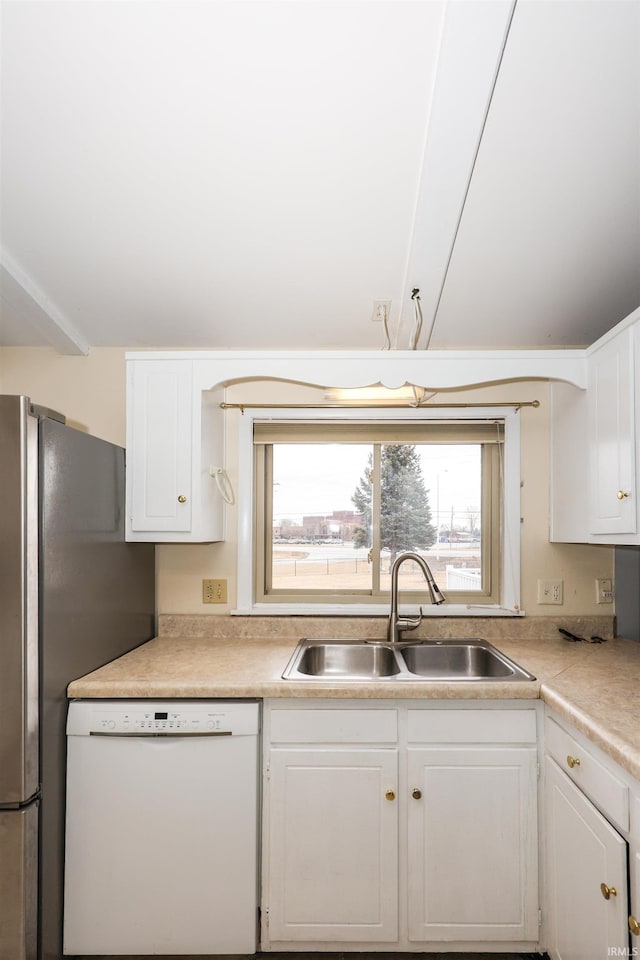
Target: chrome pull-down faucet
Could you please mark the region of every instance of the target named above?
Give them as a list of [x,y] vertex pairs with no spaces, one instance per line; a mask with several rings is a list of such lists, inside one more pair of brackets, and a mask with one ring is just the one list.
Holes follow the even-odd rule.
[[396,557],[393,563],[391,571],[391,605],[387,631],[387,641],[394,643],[400,640],[401,631],[415,629],[420,623],[422,619],[422,607],[420,607],[420,614],[416,617],[402,617],[398,615],[398,577],[400,566],[406,561],[411,560],[416,562],[423,572],[429,591],[431,603],[437,605],[444,602],[445,598],[435,581],[432,573],[427,563],[422,556],[413,552],[406,552]]

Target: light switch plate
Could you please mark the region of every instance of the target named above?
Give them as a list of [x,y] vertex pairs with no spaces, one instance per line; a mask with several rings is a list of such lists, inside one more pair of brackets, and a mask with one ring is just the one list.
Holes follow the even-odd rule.
[[613,603],[613,595],[612,580],[609,578],[602,578],[595,581],[596,589],[596,603],[601,604]]

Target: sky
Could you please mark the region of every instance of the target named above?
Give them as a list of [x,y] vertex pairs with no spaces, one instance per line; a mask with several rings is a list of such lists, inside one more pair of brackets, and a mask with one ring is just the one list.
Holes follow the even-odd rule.
[[[351,497],[366,468],[370,446],[366,444],[276,444],[274,452],[274,519],[280,521],[287,518],[299,523],[303,515],[318,514],[330,514],[335,510],[354,510]],[[434,520],[438,501],[441,525],[448,525],[452,506],[454,509],[454,524],[459,511],[461,520],[467,508],[480,508],[480,493],[479,446],[432,445],[422,456],[423,473]],[[340,452],[340,467],[336,464]]]

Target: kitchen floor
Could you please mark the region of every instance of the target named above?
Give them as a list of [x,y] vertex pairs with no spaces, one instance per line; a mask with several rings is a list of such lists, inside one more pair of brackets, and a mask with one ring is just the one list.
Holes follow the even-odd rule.
[[[548,954],[532,953],[454,953],[440,952],[436,953],[378,952],[338,952],[334,953],[306,952],[268,952],[248,955],[213,955],[205,957],[201,955],[191,957],[183,955],[174,957],[164,955],[163,960],[549,960]],[[118,958],[98,957],[79,957],[75,960],[154,960],[153,956],[148,958],[139,956],[131,957],[119,956]]]
[[[489,953],[452,953],[440,952],[436,953],[376,952],[368,952],[356,953],[352,952],[330,953],[288,953],[265,953],[255,955],[257,960],[313,960],[548,960],[547,954],[529,953],[522,954],[504,953],[499,954]],[[218,957],[214,960],[234,960],[230,957]]]
[[[290,952],[281,953],[262,953],[251,955],[251,959],[262,960],[550,960],[546,954],[532,953],[499,953],[452,953],[440,952],[436,953],[376,952],[301,953]],[[242,958],[227,956],[218,956],[209,960],[249,960],[249,958]]]

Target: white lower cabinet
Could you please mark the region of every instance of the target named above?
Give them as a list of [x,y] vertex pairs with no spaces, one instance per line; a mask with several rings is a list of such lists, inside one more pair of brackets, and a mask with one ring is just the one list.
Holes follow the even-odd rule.
[[417,708],[405,701],[368,703],[319,701],[301,707],[299,700],[265,702],[262,950],[380,948],[410,951],[459,945],[478,948],[510,943],[532,950],[538,942],[538,885],[536,708],[502,709],[442,709],[436,704]]
[[628,920],[631,947],[635,949],[635,956],[640,956],[640,795],[632,797],[631,822],[630,868],[630,912]]
[[580,741],[547,717],[545,726],[547,755],[545,759],[546,853],[546,892],[549,914],[547,951],[554,960],[600,960],[605,957],[629,955],[628,841],[624,838],[629,829],[629,787]]
[[270,800],[269,845],[272,854],[270,876],[270,937],[277,940],[396,941],[398,936],[397,895],[397,800],[398,758],[396,749],[345,749],[320,745],[303,749],[273,748],[269,762]]
[[438,940],[509,941],[538,940],[536,795],[537,785],[537,753],[535,748],[462,747],[464,748],[409,748],[408,766],[411,798],[408,811],[409,937],[413,942]]
[[548,818],[547,838],[548,860],[548,895],[551,908],[551,954],[561,960],[599,960],[604,957],[624,954],[627,944],[627,846],[623,838],[573,784],[552,760],[547,759],[547,788]]

